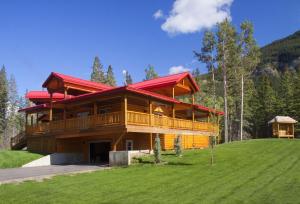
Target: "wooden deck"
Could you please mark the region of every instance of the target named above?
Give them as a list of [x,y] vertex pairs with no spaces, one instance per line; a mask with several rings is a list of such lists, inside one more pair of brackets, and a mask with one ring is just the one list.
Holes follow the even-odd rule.
[[116,112],[73,118],[64,120],[60,120],[30,125],[26,126],[26,131],[27,135],[34,135],[54,133],[62,133],[65,135],[69,132],[79,131],[83,132],[88,130],[92,131],[96,129],[110,129],[114,126],[118,127],[123,125],[127,132],[165,133],[182,134],[206,134],[204,135],[218,134],[219,130],[219,126],[217,124],[211,123],[188,120],[181,119],[170,117],[151,114],[131,111],[127,111],[126,115],[122,112]]

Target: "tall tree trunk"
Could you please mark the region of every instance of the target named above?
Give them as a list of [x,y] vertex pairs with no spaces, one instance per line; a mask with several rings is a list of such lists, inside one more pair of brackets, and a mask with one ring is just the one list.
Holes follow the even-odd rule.
[[243,138],[243,119],[244,103],[244,76],[242,73],[241,80],[241,107],[240,122],[240,139],[242,142]]
[[[213,60],[212,60],[211,65],[212,78],[213,86],[213,97],[214,109],[216,109],[216,95],[215,80],[215,75],[214,71]],[[211,51],[211,59],[214,59],[213,58],[213,54]],[[213,50],[213,48],[210,49]]]
[[225,43],[223,40],[222,50],[223,48],[223,57],[222,61],[223,71],[223,80],[224,98],[224,135],[225,143],[228,143],[228,116],[227,93],[227,69],[225,63]]

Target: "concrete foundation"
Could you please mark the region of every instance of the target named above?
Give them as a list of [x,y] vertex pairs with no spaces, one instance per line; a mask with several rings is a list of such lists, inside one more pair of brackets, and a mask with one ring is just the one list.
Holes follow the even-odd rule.
[[83,162],[83,155],[80,153],[52,153],[54,154],[47,155],[39,159],[33,161],[22,166],[23,167],[30,167],[45,166],[53,165],[72,164],[78,164]]
[[133,158],[135,158],[147,155],[148,153],[149,155],[149,150],[141,150],[139,151],[110,151],[109,154],[109,165],[112,166],[126,166],[130,165]]

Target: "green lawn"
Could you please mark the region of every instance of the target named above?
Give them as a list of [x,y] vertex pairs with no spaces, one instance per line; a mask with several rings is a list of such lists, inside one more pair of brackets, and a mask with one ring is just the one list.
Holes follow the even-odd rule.
[[175,157],[172,153],[166,154],[162,157],[169,164],[161,165],[154,165],[150,163],[151,159],[143,159],[144,163],[129,167],[71,176],[58,176],[43,182],[27,182],[20,184],[8,184],[0,186],[0,198],[7,203],[131,203],[231,203],[300,203],[300,140],[271,139],[267,140],[256,140],[220,145],[215,149],[216,163],[212,168],[209,164],[209,150],[197,150],[185,151],[182,158]]
[[4,151],[0,151],[0,169],[3,168],[7,168],[20,167],[25,164],[29,162],[39,158],[43,156],[39,154],[30,153],[26,151],[16,151],[2,150]]

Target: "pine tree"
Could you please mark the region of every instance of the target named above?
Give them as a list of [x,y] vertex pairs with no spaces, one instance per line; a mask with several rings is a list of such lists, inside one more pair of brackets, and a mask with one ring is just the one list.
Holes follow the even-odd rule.
[[294,108],[294,101],[295,103],[294,97],[295,85],[293,84],[297,83],[295,79],[290,71],[286,70],[281,77],[280,82],[280,84],[278,92],[278,103],[279,101],[278,108],[278,114],[281,115],[292,116],[290,117],[296,116],[296,111]]
[[210,97],[211,98],[212,98],[213,103],[213,107],[216,108],[216,92],[215,73],[215,65],[216,59],[214,55],[214,54],[216,47],[216,42],[214,34],[212,31],[206,31],[204,34],[201,51],[200,53],[196,52],[194,52],[195,56],[199,59],[198,60],[206,64],[207,69],[210,76],[210,77],[207,84],[207,94],[206,98]]
[[103,83],[107,82],[106,81],[103,69],[103,66],[100,61],[98,57],[96,56],[94,60],[94,61],[92,69],[91,77],[91,81]]
[[7,113],[8,95],[8,86],[6,74],[6,70],[4,65],[3,65],[0,71],[0,138],[2,145],[5,141],[5,135],[4,133],[6,128],[7,122]]
[[155,163],[160,163],[161,161],[161,147],[159,134],[157,134],[155,140],[154,151]]
[[19,98],[17,90],[17,87],[15,79],[13,75],[11,75],[8,85],[9,89],[8,96],[8,107],[7,116],[8,120],[7,129],[7,133],[8,139],[14,136],[18,133],[20,129],[18,121],[18,117],[19,113],[17,112],[19,108]]
[[182,151],[181,136],[179,135],[178,134],[174,140],[174,147],[176,155],[177,156],[182,156]]
[[158,77],[158,75],[155,70],[154,67],[155,66],[149,65],[148,64],[148,68],[145,69],[145,79],[143,80],[148,80],[153,79]]
[[255,115],[254,113],[254,118],[252,119],[255,125],[254,129],[256,138],[257,137],[268,137],[269,135],[269,129],[267,123],[271,119],[276,116],[276,105],[277,107],[276,93],[272,87],[269,78],[265,76],[264,76],[259,77],[259,78],[255,88],[256,89],[256,93],[251,101],[253,104]]
[[248,107],[244,109],[245,105],[249,105],[248,101],[252,96],[252,89],[253,89],[251,76],[258,64],[260,55],[259,49],[253,36],[253,24],[248,21],[246,21],[241,24],[241,30],[239,42],[240,56],[240,75],[241,93],[240,98],[241,96],[240,109],[240,140],[243,140],[244,125],[244,115],[245,109],[247,112],[246,116],[250,116],[251,112]]
[[133,83],[132,77],[131,76],[128,71],[126,71],[125,80],[126,85],[129,85]]
[[[232,98],[229,98],[228,93],[229,89],[228,82],[230,81],[234,81],[236,66],[237,53],[236,36],[236,32],[234,28],[227,19],[223,22],[218,24],[217,37],[217,53],[218,69],[222,72],[223,84],[224,111],[224,140],[226,144],[229,140],[229,132],[231,125],[229,118],[230,114],[232,114],[233,110],[232,106],[233,102]],[[229,83],[230,87],[235,87],[233,83]]]
[[109,65],[107,70],[106,79],[106,84],[112,86],[116,86],[116,81],[114,76],[113,69],[111,65]]

